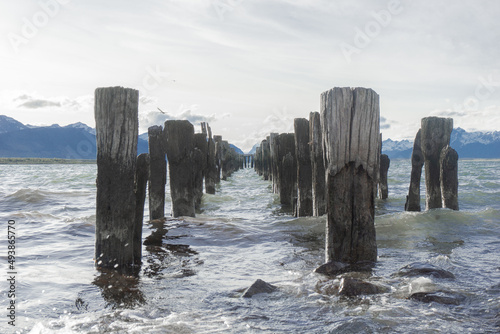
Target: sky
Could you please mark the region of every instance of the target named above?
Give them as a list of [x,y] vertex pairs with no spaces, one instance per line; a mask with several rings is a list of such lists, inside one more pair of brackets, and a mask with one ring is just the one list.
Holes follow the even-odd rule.
[[97,87],[120,86],[138,89],[140,94],[139,117],[140,134],[150,126],[163,124],[166,119],[189,119],[200,132],[199,121],[209,122],[213,132],[246,151],[272,132],[293,132],[293,118],[308,118],[311,111],[319,111],[321,93],[334,87],[370,87],[380,95],[381,129],[384,139],[413,139],[424,116],[454,117],[454,126],[470,131],[500,131],[500,1],[491,0],[425,0],[419,1],[399,0],[149,0],[137,1],[99,0],[19,0],[0,2],[0,113],[32,125],[68,124],[82,122],[94,128],[94,92]]

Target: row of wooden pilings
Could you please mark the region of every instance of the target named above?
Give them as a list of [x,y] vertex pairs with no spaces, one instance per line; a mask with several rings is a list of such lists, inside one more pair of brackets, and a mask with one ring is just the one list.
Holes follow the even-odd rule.
[[[388,157],[381,154],[381,146],[379,96],[373,90],[364,88],[334,88],[321,94],[321,112],[310,113],[310,119],[295,119],[295,134],[272,134],[262,142],[254,157],[238,155],[221,136],[212,136],[210,126],[202,123],[202,133],[195,134],[193,125],[187,121],[172,120],[165,122],[164,127],[154,126],[149,129],[149,153],[137,156],[138,114],[139,91],[119,87],[97,88],[95,95],[95,109],[97,152],[96,241],[95,253],[96,265],[102,268],[113,268],[127,272],[135,270],[141,265],[143,211],[147,184],[149,179],[150,219],[164,218],[166,171],[165,153],[168,159],[173,216],[194,216],[201,202],[204,179],[206,193],[215,193],[215,183],[230,176],[233,171],[252,164],[263,177],[273,182],[273,191],[279,194],[282,205],[294,207],[297,216],[320,215],[327,213],[326,234],[326,263],[373,263],[377,256],[374,221],[374,202],[378,183],[381,198],[387,198],[387,171],[389,167]],[[426,169],[426,201],[428,209],[441,207],[458,209],[457,191],[458,185],[457,166],[458,154],[449,147],[452,119],[431,117],[423,119],[414,146],[410,187],[406,210],[420,210],[420,178],[423,161]]]
[[207,123],[201,123],[202,133],[195,133],[193,125],[188,120],[167,120],[163,126],[153,126],[148,129],[149,145],[149,154],[145,153],[137,156],[138,128],[138,110],[139,94],[137,90],[120,87],[96,88],[95,95],[95,107],[97,158],[96,233],[95,255],[96,265],[101,268],[114,268],[121,271],[129,272],[137,270],[141,263],[143,213],[147,188],[149,192],[149,212],[150,220],[165,218],[165,190],[167,178],[167,172],[165,155],[167,156],[173,217],[194,216],[201,203],[204,180],[206,193],[215,194],[216,184],[230,177],[232,173],[245,165],[245,160],[221,136],[213,135]]
[[[373,90],[364,88],[334,88],[321,94],[320,112],[311,112],[308,119],[297,117],[294,121],[294,133],[272,133],[262,141],[255,154],[255,169],[266,180],[272,181],[272,190],[279,195],[281,204],[293,210],[295,216],[320,216],[327,213],[325,258],[327,263],[368,263],[376,261],[377,255],[374,221],[375,197],[388,198],[388,171],[390,164],[389,156],[381,153],[382,138],[379,129],[380,118],[379,97]],[[457,194],[458,181],[456,152],[449,147],[452,119],[430,117],[422,119],[422,132],[426,140],[420,144],[420,130],[417,135],[412,160],[411,184],[406,209],[412,211],[420,210],[420,173],[425,160],[427,195],[427,208],[445,208],[458,209]]]

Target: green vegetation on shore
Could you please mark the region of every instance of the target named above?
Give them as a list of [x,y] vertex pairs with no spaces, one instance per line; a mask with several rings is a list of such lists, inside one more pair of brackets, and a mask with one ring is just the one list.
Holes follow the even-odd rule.
[[0,164],[96,164],[96,160],[84,159],[71,159],[49,158],[0,158]]

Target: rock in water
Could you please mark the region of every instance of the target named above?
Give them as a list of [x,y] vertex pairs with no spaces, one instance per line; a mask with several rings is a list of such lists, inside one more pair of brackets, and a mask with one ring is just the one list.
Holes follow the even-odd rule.
[[453,279],[455,278],[454,274],[448,271],[426,263],[412,263],[400,269],[400,271],[395,275],[400,276],[412,277],[417,276],[426,276],[434,278],[448,278]]
[[250,298],[255,295],[261,293],[270,293],[274,292],[277,288],[274,286],[260,279],[257,279],[249,288],[245,290],[242,296],[242,297],[246,298]]
[[422,302],[429,303],[434,302],[445,305],[459,305],[465,298],[464,296],[456,294],[449,294],[442,292],[436,292],[430,293],[422,292],[418,292],[410,295],[409,299],[417,300]]
[[356,279],[347,277],[341,278],[339,289],[339,295],[346,296],[370,295],[375,294],[383,293],[389,291],[389,289],[385,287],[376,285],[371,283]]

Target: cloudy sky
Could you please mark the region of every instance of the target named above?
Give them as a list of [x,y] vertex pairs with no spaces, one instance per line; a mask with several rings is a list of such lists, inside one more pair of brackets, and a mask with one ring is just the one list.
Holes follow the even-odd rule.
[[321,92],[334,87],[357,86],[373,88],[381,97],[381,127],[384,138],[413,138],[423,116],[436,115],[453,117],[455,126],[471,130],[500,130],[500,2],[493,0],[374,1],[370,0],[149,0],[142,1],[94,0],[19,0],[0,2],[2,17],[0,24],[0,113],[32,125],[68,124],[80,121],[94,127],[93,96],[95,88],[120,85],[140,90],[140,132],[146,132],[148,126],[163,123],[167,118],[190,119],[198,130],[200,121],[208,121],[214,132],[247,151],[270,132],[287,132],[293,130],[293,119],[318,110]]

